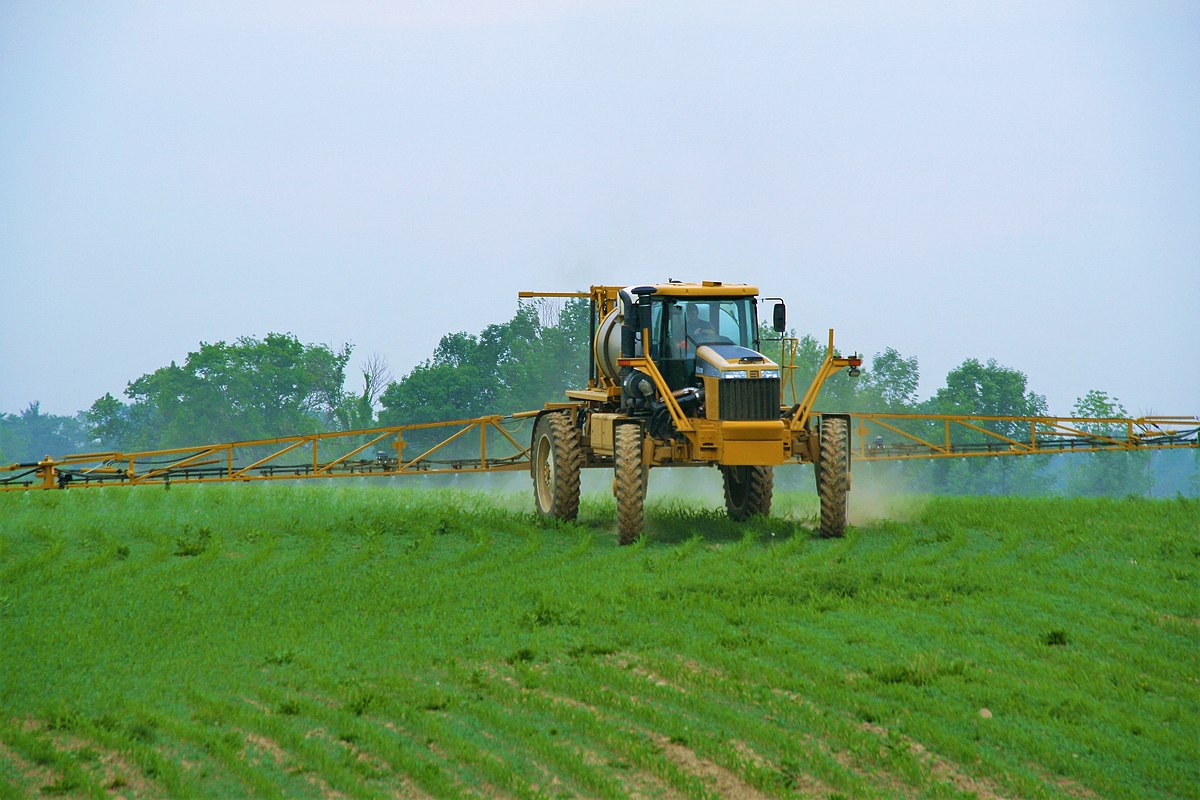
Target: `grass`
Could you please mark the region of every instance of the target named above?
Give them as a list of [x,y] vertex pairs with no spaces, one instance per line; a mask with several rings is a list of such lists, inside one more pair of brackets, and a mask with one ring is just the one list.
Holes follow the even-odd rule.
[[542,524],[527,513],[529,497],[372,486],[270,485],[0,494],[0,796],[267,796],[758,797],[1195,797],[1200,786],[1200,591],[1200,501],[940,498],[853,528],[843,541],[814,539],[812,496],[780,495],[775,517],[735,526],[707,501],[677,500],[649,507],[649,537],[632,548],[617,548],[611,499],[588,497],[577,524]]

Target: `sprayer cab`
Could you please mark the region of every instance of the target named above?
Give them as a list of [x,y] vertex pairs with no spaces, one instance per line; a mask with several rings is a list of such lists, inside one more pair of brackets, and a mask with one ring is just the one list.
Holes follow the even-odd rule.
[[[780,366],[760,352],[756,287],[746,285],[706,282],[698,284],[673,283],[618,289],[618,303],[610,319],[601,323],[596,342],[599,373],[592,378],[601,383],[611,379],[619,388],[621,408],[632,413],[653,412],[665,407],[665,395],[670,393],[687,417],[725,419],[779,419]],[[715,402],[722,387],[739,396],[740,402],[726,402],[723,414]],[[782,302],[773,315],[782,324]]]

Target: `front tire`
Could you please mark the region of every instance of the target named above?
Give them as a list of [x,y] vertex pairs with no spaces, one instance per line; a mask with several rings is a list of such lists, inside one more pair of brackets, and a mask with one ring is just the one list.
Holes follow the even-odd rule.
[[579,432],[572,424],[570,415],[561,411],[540,416],[535,426],[531,451],[531,465],[534,487],[534,498],[538,513],[551,518],[570,521],[576,519],[579,507],[582,454]]
[[617,506],[619,545],[628,545],[637,541],[642,534],[644,523],[644,500],[648,473],[648,469],[643,459],[643,438],[640,426],[631,424],[618,425],[615,432],[614,466],[615,474],[615,491]]
[[820,431],[819,460],[815,466],[817,489],[820,501],[820,519],[819,536],[826,538],[838,538],[844,535],[846,525],[849,487],[849,457],[847,420],[840,418],[831,417],[822,419]]
[[771,507],[773,488],[773,468],[769,466],[729,466],[721,465],[720,469],[723,477],[726,508],[730,519],[737,521],[744,521],[756,515],[768,515]]

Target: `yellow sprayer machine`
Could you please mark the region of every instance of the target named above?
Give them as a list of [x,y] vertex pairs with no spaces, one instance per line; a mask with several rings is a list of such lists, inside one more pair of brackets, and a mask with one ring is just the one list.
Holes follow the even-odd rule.
[[[824,381],[843,368],[857,376],[863,360],[858,355],[842,356],[835,351],[831,329],[824,360],[803,395],[795,387],[797,340],[785,338],[786,309],[781,298],[760,299],[754,286],[713,281],[668,283],[637,286],[592,286],[589,292],[521,292],[521,298],[587,298],[592,313],[587,387],[567,391],[565,402],[547,402],[542,409],[468,419],[309,434],[148,451],[75,454],[0,467],[0,491],[71,489],[199,483],[531,470],[537,512],[551,518],[574,520],[579,509],[581,469],[612,469],[621,544],[635,542],[642,533],[644,502],[650,468],[717,466],[723,477],[726,509],[734,520],[770,513],[774,467],[789,463],[813,463],[820,500],[820,536],[842,536],[846,523],[851,461],[869,461],[1187,448],[1200,447],[1200,419],[1193,417],[1091,418],[814,412]],[[771,327],[779,336],[781,364],[764,355],[757,309],[773,301]],[[406,434],[418,439],[440,429],[452,432],[413,455]],[[479,448],[467,456],[455,451],[476,435]],[[532,421],[531,438],[519,430]]]
[[[826,414],[813,421],[812,406],[825,379],[844,367],[856,374],[862,358],[837,356],[831,347],[805,398],[787,409],[781,405],[783,369],[761,353],[757,289],[748,285],[709,281],[624,287],[593,286],[589,294],[522,292],[521,297],[551,296],[588,298],[593,312],[588,387],[565,393],[570,402],[549,404],[538,415],[533,434],[531,460],[536,505],[540,514],[572,520],[578,511],[581,468],[613,468],[620,542],[629,543],[641,536],[647,475],[652,466],[717,466],[722,473],[727,512],[736,520],[770,512],[774,467],[792,461],[816,464],[822,536],[840,536],[845,526],[849,485],[850,417]],[[782,336],[787,321],[784,303],[778,300],[773,312],[773,328]]]

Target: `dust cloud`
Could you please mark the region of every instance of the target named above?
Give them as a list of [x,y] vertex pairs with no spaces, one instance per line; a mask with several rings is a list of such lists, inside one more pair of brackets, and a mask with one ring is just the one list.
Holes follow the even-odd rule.
[[[928,503],[928,496],[914,494],[902,471],[892,464],[861,464],[854,467],[847,519],[851,525],[862,526],[886,520],[907,521],[919,515]],[[509,511],[533,513],[534,509],[531,479],[527,470],[482,474],[469,473],[365,479],[369,483],[388,483],[398,487],[461,491],[466,495],[485,496],[486,502]],[[723,477],[718,469],[703,467],[665,467],[650,470],[646,499],[648,506],[685,506],[692,510],[724,511]],[[819,512],[812,465],[787,465],[774,468],[775,484],[772,516],[815,527]],[[581,474],[581,496],[584,501],[613,502],[611,469],[584,469]]]
[[852,472],[852,487],[849,497],[848,521],[851,526],[862,526],[886,520],[900,522],[908,521],[918,516],[929,502],[928,496],[914,494],[909,482],[901,471],[895,469],[898,464],[868,463],[855,466]]

